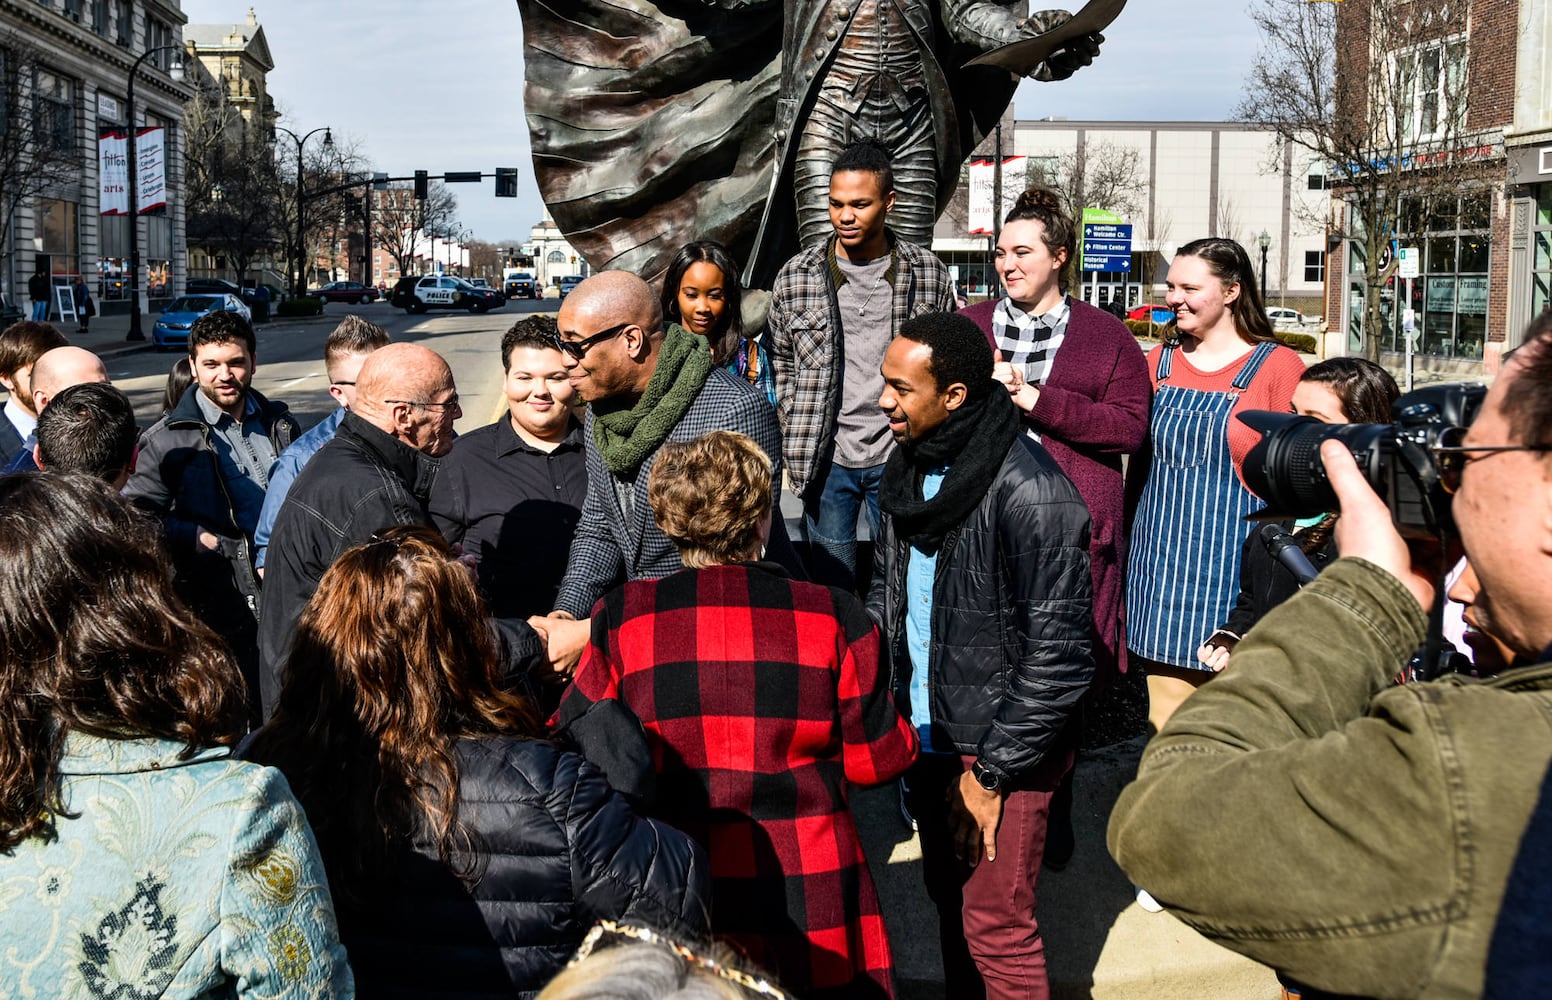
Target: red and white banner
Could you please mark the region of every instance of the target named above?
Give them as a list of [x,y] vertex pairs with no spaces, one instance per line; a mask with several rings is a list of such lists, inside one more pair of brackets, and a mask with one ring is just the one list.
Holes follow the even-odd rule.
[[138,176],[138,211],[143,214],[166,205],[165,136],[165,129],[161,127],[142,128],[136,135],[136,152],[139,163]]
[[[99,135],[99,212],[105,215],[126,215],[129,211],[127,133],[117,130],[107,130]],[[136,155],[138,162],[138,209],[141,214],[166,206],[165,131],[164,127],[142,128],[136,136]]]
[[995,163],[989,160],[974,161],[969,167],[969,192],[968,233],[990,235],[1011,209],[1025,186],[1027,156],[1012,156],[1004,159],[1002,170],[1003,194],[1001,212],[994,220],[993,205],[995,197]]
[[100,215],[124,215],[128,213],[128,185],[127,138],[125,132],[109,129],[99,135],[99,173],[100,193],[99,197]]

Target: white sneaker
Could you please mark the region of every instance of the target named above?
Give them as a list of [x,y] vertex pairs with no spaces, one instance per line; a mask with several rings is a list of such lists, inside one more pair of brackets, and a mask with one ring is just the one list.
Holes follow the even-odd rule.
[[1135,898],[1138,905],[1145,911],[1151,913],[1158,913],[1163,911],[1164,907],[1159,903],[1144,889],[1140,887],[1135,887]]

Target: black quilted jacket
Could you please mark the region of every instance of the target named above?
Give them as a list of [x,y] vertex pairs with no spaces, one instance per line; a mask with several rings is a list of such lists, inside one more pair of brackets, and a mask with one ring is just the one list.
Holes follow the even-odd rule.
[[478,883],[468,886],[439,861],[430,842],[419,843],[365,907],[339,906],[340,927],[361,998],[440,1000],[532,996],[564,966],[594,921],[628,918],[693,939],[706,934],[707,867],[703,853],[686,835],[661,823],[636,816],[624,799],[610,789],[596,767],[547,743],[515,738],[459,742],[460,820],[472,834],[479,860]]

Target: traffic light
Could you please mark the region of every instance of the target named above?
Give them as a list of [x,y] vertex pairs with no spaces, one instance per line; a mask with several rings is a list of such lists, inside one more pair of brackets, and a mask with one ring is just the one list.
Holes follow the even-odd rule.
[[496,167],[495,172],[495,196],[505,198],[517,198],[517,180],[518,172],[517,168],[510,168]]
[[424,170],[416,170],[414,174],[414,198],[417,200],[424,200],[428,197],[429,181],[428,171]]

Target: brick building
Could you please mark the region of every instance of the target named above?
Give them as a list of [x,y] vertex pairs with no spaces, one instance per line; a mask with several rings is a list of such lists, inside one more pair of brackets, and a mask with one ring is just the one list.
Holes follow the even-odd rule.
[[[1527,246],[1540,187],[1533,180],[1506,183],[1519,148],[1536,139],[1552,143],[1546,86],[1527,91],[1524,70],[1546,64],[1549,35],[1542,29],[1533,40],[1521,31],[1521,19],[1532,16],[1546,22],[1548,0],[1419,0],[1390,4],[1369,0],[1338,5],[1337,21],[1338,121],[1363,121],[1388,172],[1385,177],[1389,208],[1384,243],[1420,253],[1420,272],[1410,287],[1390,269],[1381,291],[1379,328],[1366,331],[1363,226],[1346,190],[1333,191],[1326,315],[1333,335],[1327,345],[1330,353],[1363,354],[1368,336],[1377,337],[1387,361],[1398,362],[1410,339],[1419,369],[1470,376],[1495,373],[1504,350],[1512,348],[1531,313],[1546,306],[1547,293],[1534,294],[1534,259]],[[1548,231],[1552,233],[1552,198],[1546,197]]]

